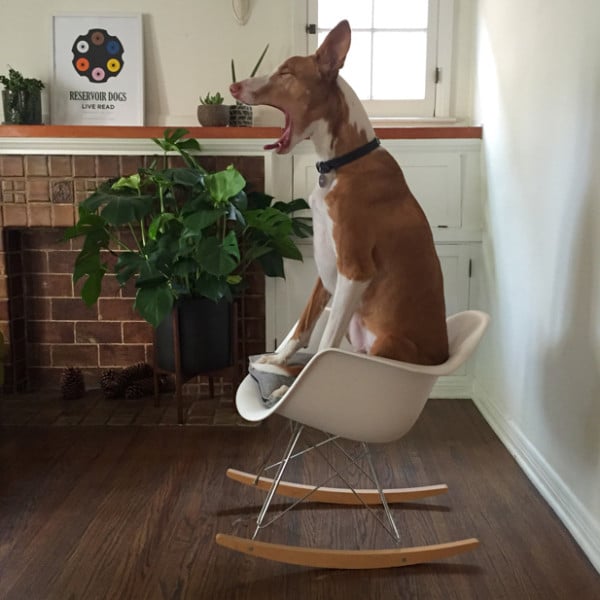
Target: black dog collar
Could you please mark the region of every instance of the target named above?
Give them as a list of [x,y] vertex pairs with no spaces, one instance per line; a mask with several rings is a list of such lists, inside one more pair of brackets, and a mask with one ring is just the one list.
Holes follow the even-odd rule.
[[366,155],[380,146],[380,141],[378,138],[374,138],[373,140],[345,154],[326,161],[320,161],[316,163],[317,170],[322,176],[358,159]]

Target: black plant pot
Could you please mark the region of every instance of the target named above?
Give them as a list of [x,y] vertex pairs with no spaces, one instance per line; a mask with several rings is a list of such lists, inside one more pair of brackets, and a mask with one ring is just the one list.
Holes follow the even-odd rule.
[[[231,304],[223,299],[217,303],[205,298],[188,298],[177,301],[175,309],[176,313],[167,317],[156,329],[156,341],[155,345],[156,363],[159,369],[176,373],[176,349],[175,342],[178,337],[181,366],[181,372],[186,379],[204,373],[214,372],[232,365],[232,329]],[[178,322],[178,335],[174,341],[175,326]]]
[[42,124],[41,105],[41,90],[21,91],[2,90],[2,95],[4,118],[4,124]]

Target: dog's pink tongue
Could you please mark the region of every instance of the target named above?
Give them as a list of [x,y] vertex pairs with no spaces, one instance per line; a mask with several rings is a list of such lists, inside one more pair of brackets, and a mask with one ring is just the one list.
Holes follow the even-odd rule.
[[268,150],[276,149],[277,152],[279,152],[283,149],[289,145],[291,134],[291,120],[286,111],[285,116],[285,124],[283,133],[281,137],[276,141],[272,143],[265,145],[263,149]]

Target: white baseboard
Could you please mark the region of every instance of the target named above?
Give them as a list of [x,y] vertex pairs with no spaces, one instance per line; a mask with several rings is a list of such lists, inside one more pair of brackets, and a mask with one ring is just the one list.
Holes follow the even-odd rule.
[[472,398],[472,377],[465,375],[463,376],[450,376],[440,377],[434,386],[430,395],[430,398],[448,398],[452,399],[459,398]]
[[473,387],[473,400],[480,412],[529,479],[565,526],[586,555],[596,570],[600,573],[600,522],[581,503],[571,490],[523,434],[516,424],[508,419],[496,408],[483,388],[475,381]]

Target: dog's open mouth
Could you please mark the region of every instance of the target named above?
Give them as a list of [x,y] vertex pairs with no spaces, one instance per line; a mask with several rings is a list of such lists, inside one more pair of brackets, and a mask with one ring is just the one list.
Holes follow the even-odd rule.
[[278,154],[286,152],[289,148],[291,143],[292,133],[292,122],[290,117],[286,110],[284,111],[285,117],[285,123],[284,130],[280,138],[276,141],[272,143],[265,145],[263,149],[268,150],[274,149]]

